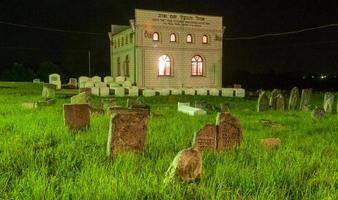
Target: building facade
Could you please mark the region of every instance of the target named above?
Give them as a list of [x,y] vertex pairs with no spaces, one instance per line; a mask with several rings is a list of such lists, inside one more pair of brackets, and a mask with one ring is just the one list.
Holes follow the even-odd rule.
[[135,9],[135,20],[131,20],[130,27],[121,27],[117,30],[116,26],[112,25],[111,40],[111,72],[113,77],[120,76],[124,76],[128,77],[130,81],[140,87],[149,88],[170,88],[193,87],[222,87],[222,44],[223,32],[222,17],[189,14]]

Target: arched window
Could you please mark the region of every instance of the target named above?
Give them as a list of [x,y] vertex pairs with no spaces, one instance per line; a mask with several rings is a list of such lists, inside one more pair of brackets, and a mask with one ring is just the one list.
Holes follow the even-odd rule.
[[159,41],[159,34],[156,32],[154,32],[152,38],[153,36],[153,41]]
[[197,55],[192,58],[192,76],[203,76],[203,60],[201,56]]
[[118,57],[117,60],[117,76],[121,76],[121,68],[120,70],[121,65],[120,61],[120,57]]
[[175,33],[171,33],[170,38],[170,42],[176,42],[176,37]]
[[186,37],[186,42],[188,43],[192,43],[192,35],[190,34],[189,33]]
[[158,72],[159,76],[170,76],[171,74],[171,60],[169,56],[167,55],[162,55],[159,57],[158,68]]
[[127,77],[129,77],[129,59],[128,54],[125,59],[125,66],[124,73],[126,74],[123,74]]
[[205,34],[202,38],[202,42],[203,44],[207,44],[208,42],[208,36],[206,35]]

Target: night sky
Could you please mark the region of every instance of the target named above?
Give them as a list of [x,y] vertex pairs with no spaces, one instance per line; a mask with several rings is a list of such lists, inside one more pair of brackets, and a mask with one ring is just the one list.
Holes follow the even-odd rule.
[[[223,25],[227,27],[223,37],[228,38],[289,31],[335,23],[338,23],[338,1],[321,0],[287,1],[251,1],[247,3],[237,0],[226,0],[222,1],[210,0],[206,1],[198,0],[143,1],[115,0],[91,0],[83,1],[56,0],[52,1],[46,0],[35,1],[3,0],[0,3],[0,21],[5,22],[73,31],[94,32],[103,35],[91,35],[50,31],[45,31],[0,24],[0,70],[4,70],[15,62],[22,63],[34,69],[42,62],[51,61],[61,66],[71,76],[85,75],[88,71],[88,50],[91,50],[92,74],[103,75],[109,74],[109,40],[107,34],[110,30],[110,24],[128,25],[129,19],[134,18],[134,9],[137,8],[223,16]],[[252,73],[277,72],[308,73],[338,75],[338,26],[319,30],[310,31],[298,34],[264,38],[253,40],[224,40],[223,55],[223,67],[225,72],[229,74],[234,71],[244,71]]]

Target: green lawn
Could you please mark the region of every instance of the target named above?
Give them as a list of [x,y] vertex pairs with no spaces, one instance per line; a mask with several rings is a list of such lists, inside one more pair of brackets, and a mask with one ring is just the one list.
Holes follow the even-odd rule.
[[[58,96],[56,104],[52,106],[30,110],[22,107],[21,103],[39,99],[41,95],[41,85],[28,83],[9,83],[1,82],[0,87],[0,199],[238,199],[336,199],[338,195],[338,120],[336,114],[330,114],[322,121],[313,121],[309,112],[279,112],[270,111],[262,113],[256,113],[256,100],[219,97],[178,96],[145,98],[153,113],[148,125],[148,136],[143,155],[121,155],[112,160],[106,158],[106,143],[109,126],[109,115],[94,115],[91,119],[91,127],[88,131],[73,135],[68,132],[63,123],[63,104],[71,102],[69,98]],[[189,101],[193,103],[195,99],[201,99],[214,103],[229,102],[231,113],[240,120],[243,131],[244,141],[239,148],[226,152],[203,152],[203,173],[200,183],[187,184],[177,183],[164,187],[162,183],[166,171],[176,154],[181,150],[190,146],[195,132],[207,122],[215,122],[216,113],[193,117],[177,112],[177,101]],[[279,137],[282,141],[282,146],[276,150],[269,150],[261,146],[260,139],[266,137]],[[259,119],[267,119],[282,125],[278,128],[272,128],[261,123]],[[322,105],[323,94],[314,94],[312,104]],[[118,103],[123,106],[126,102],[126,98],[117,98]]]

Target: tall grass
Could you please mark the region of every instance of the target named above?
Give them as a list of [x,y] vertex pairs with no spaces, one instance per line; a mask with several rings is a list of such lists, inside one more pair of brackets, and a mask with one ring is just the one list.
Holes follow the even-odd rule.
[[[73,135],[68,132],[63,123],[63,104],[71,101],[66,98],[58,98],[56,104],[52,106],[30,110],[21,107],[21,103],[40,98],[41,86],[27,83],[0,83],[0,85],[12,88],[0,88],[0,199],[336,199],[338,183],[337,141],[338,125],[337,116],[329,113],[323,121],[314,121],[308,112],[279,112],[270,111],[262,113],[255,113],[255,100],[219,97],[179,96],[145,98],[153,113],[148,125],[148,136],[143,155],[123,154],[112,160],[106,158],[105,150],[109,124],[109,115],[93,115],[91,119],[91,127],[88,131]],[[204,100],[214,103],[229,103],[231,113],[239,119],[243,129],[244,141],[239,148],[226,152],[203,152],[203,175],[200,183],[188,184],[177,183],[164,187],[162,183],[166,171],[177,152],[190,146],[195,132],[207,122],[215,123],[216,113],[193,117],[176,112],[176,101],[188,101],[192,103],[196,100]],[[268,150],[260,145],[260,139],[266,137],[279,137],[282,141],[282,146],[276,150]],[[272,128],[261,123],[259,119],[267,119],[280,124],[280,127]],[[313,97],[313,104],[321,105],[323,96],[318,94]],[[118,104],[124,105],[127,98],[117,98]]]

